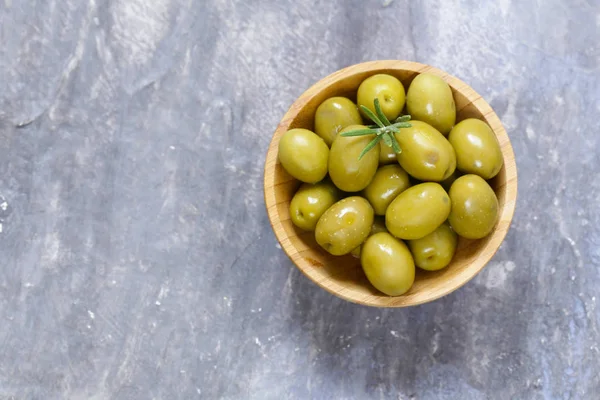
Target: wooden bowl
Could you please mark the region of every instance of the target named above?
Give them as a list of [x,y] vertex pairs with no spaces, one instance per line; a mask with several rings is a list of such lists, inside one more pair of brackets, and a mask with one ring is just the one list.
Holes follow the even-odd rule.
[[[338,71],[319,81],[305,92],[294,102],[277,127],[269,147],[264,168],[264,193],[267,211],[274,232],[284,251],[301,271],[319,286],[337,296],[354,303],[379,307],[407,307],[433,301],[458,289],[481,271],[498,249],[506,235],[514,213],[517,191],[517,172],[513,150],[506,132],[496,114],[484,99],[464,82],[434,67],[413,62],[389,60],[367,62],[351,66]],[[326,99],[333,96],[345,96],[355,101],[357,88],[364,79],[378,73],[386,73],[395,76],[408,88],[413,78],[423,71],[438,75],[451,86],[457,109],[457,122],[470,117],[478,118],[488,123],[498,138],[504,158],[504,167],[490,183],[496,193],[499,203],[499,220],[491,234],[480,240],[460,239],[456,253],[450,265],[441,271],[428,272],[417,269],[414,285],[406,294],[396,297],[390,297],[376,290],[368,281],[361,268],[359,260],[349,255],[340,257],[330,255],[316,243],[313,232],[305,232],[295,227],[291,221],[289,210],[290,202],[300,183],[285,172],[278,159],[278,143],[283,133],[292,128],[305,128],[313,130],[313,119],[316,108]]]

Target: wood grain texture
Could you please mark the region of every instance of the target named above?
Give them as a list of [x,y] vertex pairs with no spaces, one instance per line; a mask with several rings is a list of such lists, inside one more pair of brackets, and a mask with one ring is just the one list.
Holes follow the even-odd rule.
[[[517,195],[517,170],[513,150],[508,136],[500,120],[487,102],[466,83],[434,67],[409,61],[384,60],[357,64],[333,73],[313,85],[294,102],[277,127],[267,153],[264,171],[264,192],[267,211],[274,232],[284,251],[301,271],[319,286],[331,293],[351,302],[378,307],[403,307],[421,304],[435,300],[456,290],[466,283],[482,270],[498,249],[506,235],[514,213]],[[316,108],[326,99],[333,96],[346,96],[354,100],[357,88],[364,79],[377,73],[386,73],[398,77],[407,89],[414,76],[424,72],[435,74],[444,79],[452,89],[457,109],[457,122],[472,117],[482,119],[491,126],[499,141],[504,159],[502,171],[490,182],[499,200],[499,219],[492,233],[482,240],[460,239],[457,251],[451,264],[441,271],[428,272],[418,269],[414,285],[404,296],[390,297],[379,292],[370,285],[363,273],[358,260],[350,256],[339,257],[331,256],[317,245],[312,233],[302,232],[291,223],[289,212],[289,204],[299,183],[284,170],[278,160],[277,152],[280,136],[288,130],[301,127],[313,130],[313,118]]]

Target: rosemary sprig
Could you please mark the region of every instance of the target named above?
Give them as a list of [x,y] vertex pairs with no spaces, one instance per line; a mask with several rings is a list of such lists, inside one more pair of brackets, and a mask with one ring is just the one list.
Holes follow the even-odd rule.
[[342,133],[341,136],[348,137],[356,136],[377,135],[367,145],[363,150],[359,156],[359,160],[382,140],[384,144],[392,148],[399,155],[402,151],[396,139],[394,134],[398,132],[402,128],[407,128],[412,126],[409,122],[412,116],[408,115],[401,116],[395,119],[392,124],[383,112],[380,105],[379,99],[375,98],[374,103],[375,113],[363,105],[360,106],[365,115],[375,123],[375,125],[369,125],[365,128],[358,129]]

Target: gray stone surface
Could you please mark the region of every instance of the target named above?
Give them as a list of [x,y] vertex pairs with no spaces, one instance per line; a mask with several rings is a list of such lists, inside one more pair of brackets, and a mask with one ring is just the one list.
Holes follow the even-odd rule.
[[[598,0],[497,1],[350,1],[114,0],[0,0],[0,399],[360,399],[595,399],[600,392],[599,309],[600,295],[600,135],[600,4]],[[325,293],[301,275],[278,247],[265,212],[262,191],[262,168],[271,133],[292,101],[314,82],[341,67],[372,59],[410,59],[438,66],[468,82],[492,104],[509,132],[517,158],[520,183],[516,217],[504,245],[486,269],[462,289],[434,303],[403,310],[381,310],[352,305]]]

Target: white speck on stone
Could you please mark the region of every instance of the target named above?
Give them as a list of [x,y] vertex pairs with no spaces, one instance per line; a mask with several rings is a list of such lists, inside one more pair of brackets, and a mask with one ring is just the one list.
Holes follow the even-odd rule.
[[87,311],[89,316],[91,319],[95,319],[95,314],[90,310]]
[[161,302],[157,300],[155,303],[155,305],[160,306],[161,304]]
[[196,390],[199,395],[202,394],[202,390],[201,389],[197,387]]
[[4,202],[0,203],[0,209],[3,209],[1,210],[6,211],[8,207],[8,203],[6,201],[2,201]]
[[563,97],[559,95],[556,95],[555,98],[556,103],[558,103],[560,105],[564,105],[565,102]]
[[275,246],[277,247],[275,248],[282,249],[281,245],[278,243],[277,242]]
[[591,301],[595,301],[596,299],[594,295],[591,299],[593,300]]
[[161,286],[158,296],[159,301],[167,296],[169,291],[168,284],[165,284]]
[[400,336],[398,332],[393,330],[392,331],[391,329],[390,334],[393,336],[397,338],[401,337]]
[[296,352],[300,351],[299,350],[299,347],[297,347],[293,350]]
[[556,268],[554,267],[552,267],[550,272],[552,273],[550,274],[554,274],[556,272]]
[[90,329],[91,329],[91,325],[87,325],[87,328]]
[[171,150],[175,150],[175,146],[171,146],[173,145],[169,146],[169,147]]
[[538,220],[538,217],[537,216],[533,216],[533,220]]
[[224,298],[223,296],[223,299],[225,302],[228,308],[231,308],[232,306],[232,299],[229,298],[225,296]]
[[526,132],[527,138],[531,140],[535,139],[536,135],[536,134],[532,127],[531,126],[527,126],[526,128]]
[[375,319],[378,320],[381,318],[378,316],[376,316]]
[[394,0],[383,0],[382,5],[383,7],[387,7],[392,4]]
[[492,264],[486,269],[488,270],[485,285],[488,288],[497,288],[503,286],[506,280],[507,276],[507,272],[514,270],[516,266],[513,261],[506,261]]
[[261,312],[262,310],[263,309],[259,307],[258,310],[258,312]]
[[33,284],[29,282],[25,282],[24,286],[28,288],[31,287],[35,286]]
[[573,275],[570,277],[571,281],[573,281],[577,278]]
[[94,24],[97,26],[99,26],[100,22],[99,23],[99,19],[98,17],[94,17],[93,20]]
[[550,153],[551,162],[555,165],[558,163],[559,159],[559,154],[557,150],[556,149],[552,149],[548,152]]
[[236,171],[237,173],[237,167],[235,165],[231,164],[227,164],[226,163],[225,168],[228,170],[235,173]]
[[186,372],[186,371],[182,369],[181,371],[180,369],[180,373],[182,374],[185,374]]
[[254,340],[255,344],[260,347],[262,347],[262,344],[258,337],[255,337]]
[[4,232],[3,231],[3,225],[4,224],[0,223],[0,233]]

